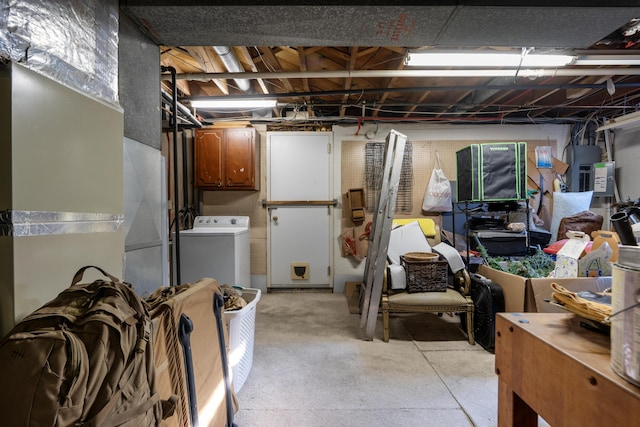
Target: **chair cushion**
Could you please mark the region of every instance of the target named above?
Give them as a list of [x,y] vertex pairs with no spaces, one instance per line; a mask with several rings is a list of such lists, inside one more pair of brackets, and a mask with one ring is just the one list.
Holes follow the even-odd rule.
[[406,219],[393,219],[392,228],[409,224],[409,223],[417,221],[423,233],[427,237],[436,237],[436,232],[435,221],[430,218],[410,218]]
[[417,221],[414,221],[402,226],[392,229],[390,233],[389,243],[387,251],[387,255],[391,264],[400,265],[400,256],[408,252],[432,252],[430,246]]
[[409,306],[428,306],[435,305],[439,306],[448,305],[454,306],[467,304],[468,300],[458,292],[452,289],[447,289],[446,292],[429,292],[409,293],[405,292],[389,295],[388,300],[390,306],[396,305]]

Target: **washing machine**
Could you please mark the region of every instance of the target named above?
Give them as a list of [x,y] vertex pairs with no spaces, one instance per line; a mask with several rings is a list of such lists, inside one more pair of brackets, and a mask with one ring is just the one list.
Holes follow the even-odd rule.
[[[180,283],[192,283],[204,277],[216,279],[221,285],[226,284],[250,287],[250,249],[249,216],[197,216],[192,229],[180,231],[179,241],[180,263]],[[176,247],[174,238],[173,252],[174,266],[174,283],[176,283],[176,276],[175,259]]]

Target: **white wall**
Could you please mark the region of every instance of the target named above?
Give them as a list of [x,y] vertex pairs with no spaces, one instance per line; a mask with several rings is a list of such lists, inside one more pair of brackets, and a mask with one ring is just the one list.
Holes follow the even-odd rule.
[[[562,149],[570,139],[570,125],[440,125],[418,124],[396,124],[365,122],[359,130],[357,126],[334,126],[334,198],[342,200],[340,184],[341,180],[341,154],[343,141],[359,141],[368,140],[365,135],[370,131],[377,131],[374,139],[379,140],[385,139],[390,130],[394,129],[406,135],[409,141],[414,140],[431,140],[438,141],[447,140],[494,141],[515,140],[543,140],[547,139],[557,141],[556,153],[562,153]],[[361,281],[363,276],[365,261],[358,263],[350,257],[342,257],[338,237],[341,232],[340,218],[342,217],[342,207],[339,203],[334,214],[334,227],[333,231],[335,248],[334,249],[334,292],[343,292],[345,281]]]
[[629,199],[636,200],[640,197],[640,127],[628,129],[619,129],[614,131],[613,146],[614,159],[616,163],[616,181],[620,197],[624,201]]

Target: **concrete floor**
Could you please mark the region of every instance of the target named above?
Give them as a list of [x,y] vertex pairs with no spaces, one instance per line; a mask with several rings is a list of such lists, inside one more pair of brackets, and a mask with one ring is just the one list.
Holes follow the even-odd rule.
[[362,340],[359,314],[350,314],[344,294],[297,292],[264,293],[257,306],[253,367],[243,387],[237,394],[239,405],[235,420],[239,427],[308,427],[343,426],[355,427],[390,426],[457,426],[493,427],[497,425],[497,378],[494,372],[494,356],[478,345],[471,346],[459,328],[459,319],[445,314],[442,318],[432,314],[393,316],[391,322],[391,339],[389,343],[382,342],[382,326],[379,320],[374,341]]

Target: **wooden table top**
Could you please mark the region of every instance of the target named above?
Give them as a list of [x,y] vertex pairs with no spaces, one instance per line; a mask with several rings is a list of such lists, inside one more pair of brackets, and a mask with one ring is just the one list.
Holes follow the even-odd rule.
[[640,395],[640,388],[627,381],[611,369],[610,362],[610,339],[607,334],[588,329],[580,325],[581,319],[576,315],[569,313],[498,313],[498,315],[529,334],[553,347],[567,356],[611,379],[630,392]]

